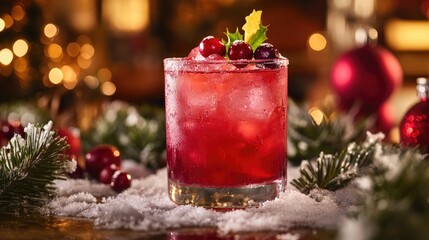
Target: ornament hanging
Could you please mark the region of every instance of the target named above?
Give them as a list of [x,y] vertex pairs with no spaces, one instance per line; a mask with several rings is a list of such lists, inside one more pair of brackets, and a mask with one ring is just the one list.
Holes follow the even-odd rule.
[[402,69],[398,61],[389,51],[382,47],[367,44],[345,52],[334,61],[330,74],[331,83],[333,90],[337,95],[339,99],[339,107],[347,111],[354,107],[358,106],[361,114],[367,115],[377,113],[378,109],[402,83]]
[[429,78],[417,78],[417,86],[416,88],[418,97],[420,98],[420,101],[413,105],[405,114],[400,124],[400,140],[402,145],[407,146],[413,147],[417,146],[429,154],[429,99],[428,101],[429,93]]

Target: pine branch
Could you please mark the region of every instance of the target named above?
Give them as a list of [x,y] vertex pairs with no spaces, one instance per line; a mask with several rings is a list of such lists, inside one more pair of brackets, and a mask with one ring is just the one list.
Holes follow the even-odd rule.
[[296,104],[296,103],[289,99],[288,106],[288,158],[289,162],[295,165],[300,165],[301,161],[305,159],[313,159],[317,157],[322,150],[327,154],[333,154],[339,151],[345,147],[351,142],[356,141],[364,137],[365,122],[361,121],[357,123],[353,120],[353,113],[342,114],[334,112],[329,105],[324,106],[319,110],[323,111],[324,116],[321,122],[317,123],[309,113],[307,108]]
[[67,157],[63,153],[68,147],[67,143],[52,131],[52,121],[42,127],[29,124],[25,129],[25,139],[19,135],[15,135],[11,140],[8,145],[0,149],[0,215],[17,214],[33,211],[42,206],[48,200],[53,197],[53,181],[59,179],[64,179],[64,174],[67,169],[68,162]]
[[294,186],[300,191],[307,194],[313,189],[318,188],[334,191],[343,187],[358,176],[359,169],[368,165],[371,163],[374,157],[376,146],[383,137],[381,134],[373,135],[369,133],[367,138],[362,144],[351,143],[339,153],[332,155],[321,152],[316,164],[316,169],[312,164],[307,161],[304,161],[301,166],[300,172],[301,176],[297,179],[293,179],[291,183]]
[[369,182],[368,187],[360,193],[364,202],[360,212],[366,222],[365,226],[372,226],[366,230],[370,229],[370,239],[428,239],[429,231],[427,227],[429,223],[429,156],[420,152],[417,148],[403,149],[396,147],[392,147],[383,150],[382,154],[374,159],[373,171],[369,172],[367,177]]

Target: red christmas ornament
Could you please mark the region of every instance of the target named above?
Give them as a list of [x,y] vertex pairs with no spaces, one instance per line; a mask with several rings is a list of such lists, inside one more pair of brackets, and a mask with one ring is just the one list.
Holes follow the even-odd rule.
[[390,133],[395,124],[394,111],[394,107],[393,109],[391,105],[387,103],[383,103],[379,108],[377,112],[373,116],[375,117],[375,121],[374,126],[370,130],[373,132],[381,132],[385,134],[388,137]]
[[64,152],[68,155],[73,158],[78,158],[81,154],[82,149],[81,145],[81,141],[79,136],[76,132],[71,129],[67,128],[62,128],[58,129],[58,134],[61,138],[65,138],[70,147]]
[[424,152],[429,153],[429,99],[428,101],[429,93],[429,79],[425,78],[417,78],[417,93],[421,100],[418,102],[409,109],[404,116],[400,124],[400,140],[402,145],[407,146],[413,147],[417,146],[421,147]]
[[402,84],[402,69],[397,59],[388,51],[381,47],[373,47],[369,45],[365,45],[346,52],[339,56],[333,64],[330,75],[332,87],[334,91],[338,96],[340,101],[339,106],[344,110],[348,110],[357,104],[360,108],[360,112],[366,115],[376,113],[381,105],[385,102],[395,89],[396,89]]
[[85,167],[88,174],[91,178],[99,179],[100,172],[106,167],[112,164],[119,166],[121,165],[121,159],[119,150],[115,147],[111,145],[98,145],[90,150],[85,157]]
[[22,136],[23,137],[25,136],[24,129],[20,122],[10,122],[5,120],[1,120],[0,123],[0,146],[4,146],[8,144],[9,141],[13,138],[15,134],[18,134]]

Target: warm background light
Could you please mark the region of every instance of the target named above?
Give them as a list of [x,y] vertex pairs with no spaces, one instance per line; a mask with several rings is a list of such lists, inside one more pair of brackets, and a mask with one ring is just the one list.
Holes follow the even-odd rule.
[[60,58],[62,54],[62,50],[61,46],[55,43],[53,43],[49,45],[47,50],[48,56],[49,57],[52,59],[56,59]]
[[0,32],[4,30],[3,29],[5,28],[5,22],[1,17],[0,20]]
[[104,95],[109,96],[113,95],[116,91],[116,86],[111,82],[104,82],[102,85],[101,90]]
[[44,33],[46,37],[51,38],[57,35],[58,33],[58,29],[54,24],[50,23],[48,25],[47,23],[45,27],[44,28]]
[[130,32],[135,32],[140,31],[144,29],[148,26],[149,22],[149,0],[124,0],[120,1],[114,0],[103,0],[103,5],[102,11],[103,17],[111,26],[113,28],[119,31]]
[[389,46],[396,50],[401,51],[415,51],[420,50],[429,51],[429,21],[407,20],[403,20],[395,19],[390,21],[386,24],[385,31],[386,41]]
[[2,18],[5,24],[5,28],[9,28],[13,25],[14,21],[12,17],[8,14],[6,14],[2,16]]
[[0,63],[4,65],[8,65],[12,62],[13,58],[13,54],[11,50],[6,48],[1,50],[0,51]]
[[51,69],[48,76],[51,83],[56,84],[62,83],[61,82],[63,78],[63,74],[62,71],[58,68],[55,68]]
[[326,39],[322,34],[318,33],[313,33],[309,38],[308,43],[311,49],[312,49],[315,51],[321,51],[325,48],[327,44],[327,40]]
[[85,45],[84,43],[80,50],[81,54],[81,55],[84,59],[88,59],[92,58],[93,54],[94,56],[95,51],[92,45],[91,45],[87,43]]
[[13,45],[13,51],[16,56],[21,57],[25,55],[28,51],[29,47],[26,41],[22,39],[20,39],[16,41],[15,42]]
[[77,57],[79,55],[80,51],[80,46],[79,44],[75,42],[72,42],[67,45],[67,49],[66,49],[68,54],[72,57]]
[[17,5],[12,8],[12,12],[11,13],[13,18],[17,21],[18,21],[22,20],[25,16],[25,12],[23,8],[19,5]]
[[112,76],[112,74],[110,70],[106,68],[101,68],[98,72],[97,76],[99,80],[103,82],[110,81]]

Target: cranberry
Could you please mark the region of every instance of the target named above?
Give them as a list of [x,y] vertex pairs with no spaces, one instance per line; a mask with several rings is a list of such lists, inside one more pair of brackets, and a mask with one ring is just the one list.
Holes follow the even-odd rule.
[[115,147],[110,145],[100,145],[93,148],[86,154],[85,159],[85,164],[86,170],[91,178],[99,179],[100,172],[107,166],[114,164],[120,167],[121,161],[120,154],[119,150]]
[[229,48],[229,50],[228,55],[231,60],[251,60],[253,57],[253,52],[251,46],[243,41],[239,40],[235,40]]
[[117,192],[121,192],[125,190],[131,186],[131,179],[132,179],[131,175],[125,172],[118,171],[112,176],[111,187],[112,189]]
[[254,55],[255,59],[274,59],[279,58],[279,52],[275,49],[273,45],[269,43],[263,43],[257,48],[256,49]]
[[120,167],[116,165],[112,164],[104,168],[103,169],[100,173],[99,177],[99,181],[100,183],[109,184],[112,182],[112,176],[113,176],[115,172],[120,170]]
[[212,54],[217,54],[221,56],[224,56],[226,52],[226,50],[225,46],[219,39],[212,36],[207,36],[209,37],[206,37],[200,42],[199,47],[199,51],[202,56],[207,57],[211,55]]

